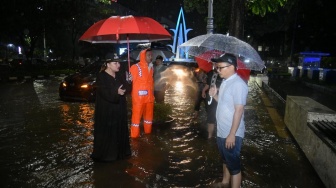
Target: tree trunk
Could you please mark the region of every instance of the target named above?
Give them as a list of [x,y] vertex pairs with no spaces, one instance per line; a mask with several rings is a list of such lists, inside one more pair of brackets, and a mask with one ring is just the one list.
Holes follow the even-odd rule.
[[245,4],[245,0],[231,0],[231,10],[230,19],[229,34],[232,36],[234,36],[240,39],[243,39],[244,35],[244,26]]

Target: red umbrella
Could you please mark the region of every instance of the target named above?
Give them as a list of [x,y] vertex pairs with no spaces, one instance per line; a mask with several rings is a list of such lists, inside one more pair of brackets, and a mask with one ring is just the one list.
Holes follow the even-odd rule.
[[[195,57],[195,59],[199,67],[200,68],[207,72],[211,71],[213,67],[211,60],[211,58],[216,58],[223,54],[224,52],[217,50],[210,50],[200,55]],[[243,62],[240,58],[237,58],[237,73],[243,80],[248,81],[250,76],[250,71]]]
[[[148,17],[138,17],[129,15],[131,16],[113,16],[103,20],[99,21],[93,25],[81,36],[79,40],[80,40],[92,43],[128,43],[128,52],[129,50],[129,43],[151,42],[156,41],[166,40],[170,40],[171,36],[167,30],[159,23],[153,19]],[[128,57],[129,66],[130,66],[130,62]]]
[[195,59],[199,67],[200,68],[206,72],[208,72],[212,70],[213,68],[212,61],[211,63],[211,58],[216,58],[220,56],[224,52],[217,50],[210,50],[206,52],[201,54],[202,55],[195,56]]
[[213,68],[212,63],[209,61],[201,58],[197,56],[196,55],[195,59],[197,63],[199,68],[206,72],[210,72]]

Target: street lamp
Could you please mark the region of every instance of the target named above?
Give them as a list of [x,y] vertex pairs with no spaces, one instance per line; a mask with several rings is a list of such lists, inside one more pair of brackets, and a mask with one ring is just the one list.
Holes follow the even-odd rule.
[[213,24],[213,0],[208,0],[208,11],[207,26],[207,34],[212,34],[213,32],[214,27]]

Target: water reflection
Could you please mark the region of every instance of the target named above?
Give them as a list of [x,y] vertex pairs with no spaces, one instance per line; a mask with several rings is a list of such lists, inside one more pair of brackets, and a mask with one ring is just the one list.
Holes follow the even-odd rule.
[[183,89],[181,88],[186,87],[191,87],[192,89],[196,89],[196,85],[194,80],[194,76],[192,68],[180,65],[170,65],[165,71],[161,73],[161,78],[160,82],[162,81],[167,83],[176,90],[178,91],[182,91]]
[[[172,75],[171,86],[166,93],[166,103],[172,104],[174,121],[164,124],[154,124],[152,135],[142,135],[137,139],[130,139],[133,153],[131,158],[113,163],[93,163],[89,156],[92,151],[94,103],[63,102],[58,100],[56,89],[59,81],[40,81],[36,84],[28,83],[19,87],[13,85],[2,93],[13,91],[15,94],[2,95],[4,99],[0,101],[0,106],[6,106],[6,112],[2,107],[0,115],[1,119],[0,140],[0,174],[2,178],[0,182],[1,187],[166,187],[205,187],[221,179],[222,168],[215,141],[207,138],[204,108],[197,120],[193,119],[193,96],[195,92],[190,69],[182,79]],[[242,152],[243,170],[243,187],[324,187],[310,164],[291,138],[286,139],[279,136],[265,106],[262,102],[260,94],[263,92],[255,85],[251,83],[248,100],[248,106],[245,110],[246,125],[247,131]],[[176,81],[181,81],[184,87],[176,87]],[[32,103],[36,98],[41,102]]]
[[183,91],[183,82],[181,81],[176,81],[175,85],[175,89],[176,91],[181,92]]

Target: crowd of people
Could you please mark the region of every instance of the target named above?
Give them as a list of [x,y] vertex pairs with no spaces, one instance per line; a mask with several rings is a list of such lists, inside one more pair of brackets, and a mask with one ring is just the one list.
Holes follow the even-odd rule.
[[[140,61],[130,67],[130,73],[125,75],[119,72],[120,64],[120,60],[117,56],[107,57],[97,77],[97,90],[94,121],[94,134],[93,151],[90,157],[97,162],[110,162],[127,158],[131,156],[130,137],[134,139],[140,137],[140,125],[141,119],[145,134],[150,134],[152,129],[154,103],[163,103],[167,84],[161,81],[161,73],[167,69],[163,64],[163,57],[159,56],[155,57],[155,66],[152,61],[153,60],[151,49],[146,49],[140,52]],[[211,59],[214,65],[215,69],[207,73],[201,69],[195,69],[194,74],[197,85],[197,94],[195,98],[194,111],[194,118],[198,118],[198,115],[202,101],[204,103],[207,114],[208,139],[216,138],[219,153],[222,158],[223,168],[223,178],[219,185],[223,186],[240,187],[241,183],[241,172],[240,153],[245,132],[244,113],[248,91],[248,87],[245,81],[241,77],[237,75],[237,59],[234,55],[228,54],[224,54],[217,58]],[[132,107],[132,114],[130,130],[129,129],[127,118],[127,104],[126,95],[131,93]]]

